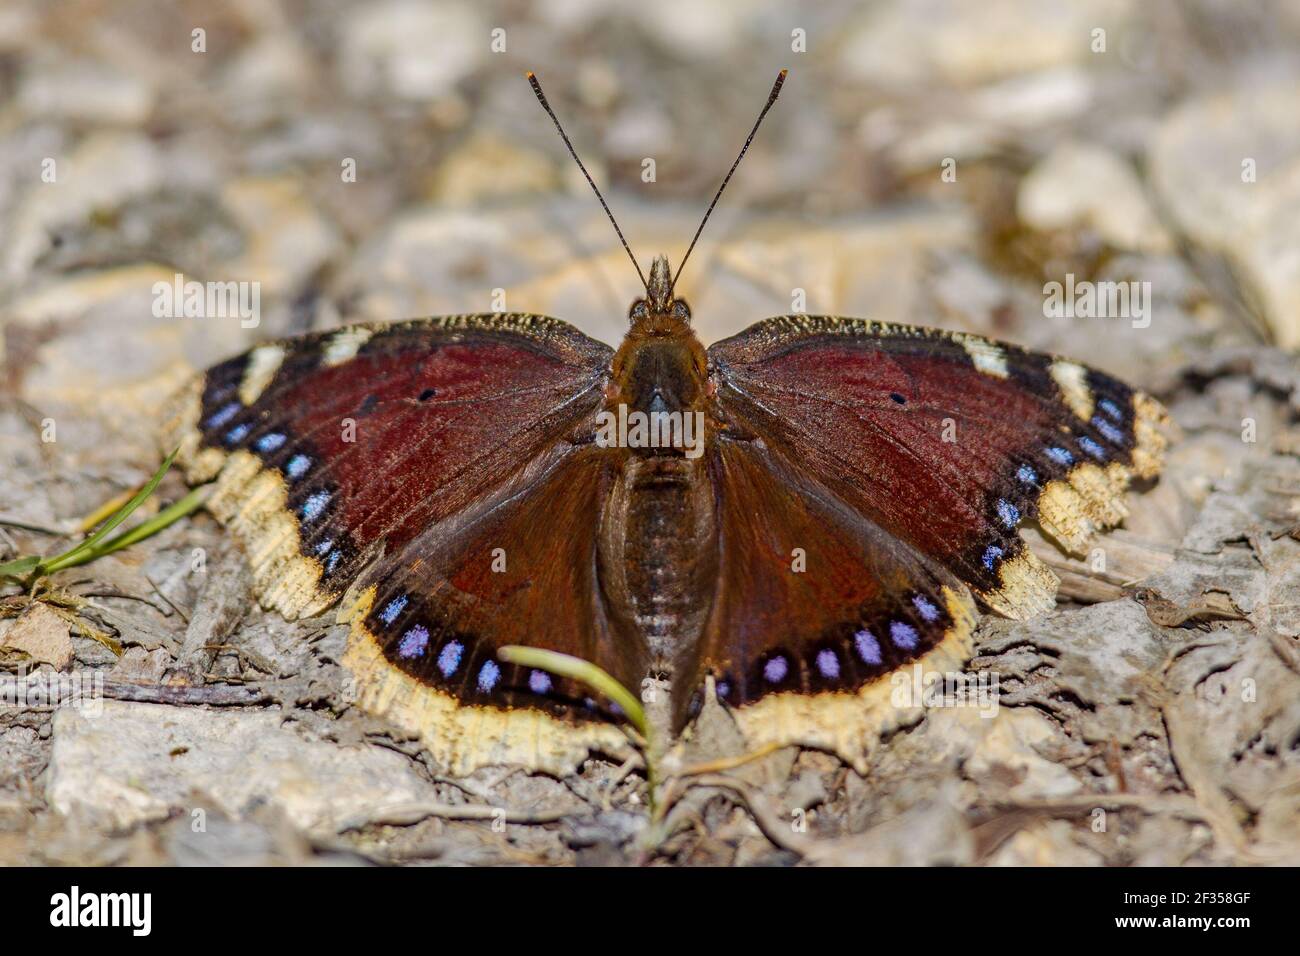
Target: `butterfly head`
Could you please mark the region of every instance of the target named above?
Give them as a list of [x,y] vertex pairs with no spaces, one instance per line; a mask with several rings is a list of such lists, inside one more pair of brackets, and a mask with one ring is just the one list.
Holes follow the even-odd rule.
[[672,274],[666,257],[661,255],[656,257],[653,261],[649,279],[646,285],[646,297],[635,299],[629,310],[629,320],[634,323],[650,317],[672,317],[686,322],[690,321],[691,311],[685,300],[674,297]]

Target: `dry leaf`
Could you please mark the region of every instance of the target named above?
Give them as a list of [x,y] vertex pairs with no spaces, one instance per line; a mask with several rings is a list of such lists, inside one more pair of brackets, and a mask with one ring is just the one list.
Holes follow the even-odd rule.
[[5,646],[25,652],[36,662],[50,664],[57,670],[62,671],[71,664],[74,654],[67,621],[47,605],[34,602],[15,622],[5,637]]

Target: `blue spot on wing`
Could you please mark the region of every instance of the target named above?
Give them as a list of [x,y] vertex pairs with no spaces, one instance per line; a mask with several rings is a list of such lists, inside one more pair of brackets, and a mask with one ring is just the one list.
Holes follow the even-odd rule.
[[940,613],[937,607],[924,595],[917,594],[912,597],[913,605],[924,620],[930,623],[938,621],[940,617]]
[[1091,423],[1103,436],[1107,440],[1116,445],[1122,445],[1124,441],[1124,435],[1115,425],[1099,416],[1094,416]]
[[988,571],[993,571],[998,560],[1004,556],[1004,550],[995,545],[990,545],[986,549],[982,557],[982,564]]
[[877,666],[882,663],[882,654],[878,640],[868,630],[859,630],[854,637],[855,645],[862,660],[869,665]]
[[824,648],[816,655],[816,665],[820,674],[827,679],[834,680],[840,676],[840,665],[839,660],[834,651],[828,648]]
[[1123,418],[1122,410],[1110,399],[1103,399],[1098,402],[1098,407],[1108,416],[1116,422],[1122,422]]
[[229,422],[240,410],[243,406],[238,402],[230,402],[224,406],[211,416],[205,423],[205,427],[210,428],[217,428]]
[[459,641],[452,640],[443,647],[438,657],[437,666],[445,678],[450,678],[455,672],[460,664],[464,648]]
[[423,625],[415,625],[404,634],[399,644],[398,651],[399,656],[406,659],[412,659],[423,655],[427,647],[429,636],[428,630]]
[[1062,466],[1067,467],[1073,464],[1074,458],[1072,454],[1066,449],[1058,446],[1053,446],[1046,449],[1046,455],[1054,462]]
[[764,679],[771,683],[778,683],[784,679],[788,673],[789,668],[788,663],[784,656],[780,655],[776,655],[767,661],[763,668],[763,673]]
[[915,628],[909,624],[899,621],[895,621],[890,623],[890,637],[895,645],[905,650],[914,650],[919,642],[919,636]]
[[485,662],[480,670],[477,681],[478,689],[482,692],[490,692],[497,684],[500,678],[500,668],[494,661],[490,660]]
[[331,498],[331,493],[323,490],[314,492],[305,500],[299,511],[304,521],[313,521],[323,513]]
[[408,596],[403,594],[389,601],[379,615],[380,620],[386,625],[391,625],[405,608],[408,602]]
[[281,447],[286,441],[286,437],[283,433],[273,432],[262,436],[255,442],[255,446],[258,451],[262,453],[269,453],[274,451]]
[[1098,460],[1104,460],[1107,456],[1105,449],[1092,439],[1086,436],[1082,436],[1078,438],[1078,445],[1090,456]]

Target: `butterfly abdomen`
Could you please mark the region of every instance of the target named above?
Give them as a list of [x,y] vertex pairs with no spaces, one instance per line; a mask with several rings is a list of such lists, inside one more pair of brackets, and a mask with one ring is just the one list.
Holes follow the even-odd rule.
[[715,525],[711,487],[702,461],[678,457],[627,457],[616,493],[609,500],[609,527],[618,537],[617,546],[606,551],[601,579],[613,583],[617,617],[646,644],[657,671],[667,672],[682,648],[695,642],[708,612],[717,562]]

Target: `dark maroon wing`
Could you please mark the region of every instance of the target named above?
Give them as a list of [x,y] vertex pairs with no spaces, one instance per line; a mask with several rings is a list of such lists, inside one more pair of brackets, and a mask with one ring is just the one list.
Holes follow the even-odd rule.
[[932,672],[958,671],[969,653],[975,606],[968,590],[950,571],[855,512],[826,488],[759,440],[723,433],[710,444],[708,467],[716,504],[718,571],[711,609],[700,641],[675,664],[676,726],[683,726],[701,705],[707,675],[712,675],[716,697],[731,708],[751,746],[799,744],[832,750],[859,768],[874,742],[918,707],[893,699],[890,675],[916,662]]
[[365,573],[343,617],[353,622],[352,641],[343,662],[357,678],[361,705],[420,735],[437,761],[458,775],[489,764],[523,765],[561,775],[571,770],[591,749],[617,754],[629,749],[615,718],[579,683],[539,670],[502,662],[497,653],[504,644],[540,647],[592,661],[628,687],[638,688],[649,668],[647,648],[636,634],[617,633],[604,608],[596,573],[602,509],[615,477],[613,454],[589,444],[575,451],[557,446],[503,486],[456,515],[437,522]]
[[452,317],[342,329],[264,345],[212,368],[176,399],[164,441],[181,449],[180,461],[193,482],[220,477],[208,507],[244,541],[262,602],[290,617],[318,612],[337,599],[380,547],[392,554],[430,525],[457,513],[503,482],[597,411],[611,351],[561,322],[538,316],[509,314]]
[[1068,551],[1080,553],[1094,529],[1112,526],[1124,517],[1123,492],[1133,478],[1150,478],[1160,470],[1164,441],[1157,428],[1165,414],[1156,401],[1107,375],[1074,362],[969,335],[841,318],[792,315],[767,320],[709,348],[711,377],[723,419],[735,434],[757,436],[789,467],[813,477],[853,511],[946,569],[997,611],[1020,618],[1052,606],[1058,580],[1027,549],[1016,530],[1026,521],[1035,521]]
[[640,648],[613,640],[598,604],[592,569],[605,462],[581,443],[601,405],[612,350],[563,323],[540,316],[507,314],[451,317],[344,329],[268,344],[213,368],[177,399],[165,436],[193,481],[217,480],[207,507],[244,545],[260,601],[290,617],[319,613],[350,590],[338,613],[354,624],[345,663],[356,677],[360,702],[420,735],[437,758],[459,772],[494,761],[563,770],[590,748],[618,749],[623,737],[570,686],[493,662],[494,648],[510,643],[535,644],[584,657],[636,686],[645,672]]

